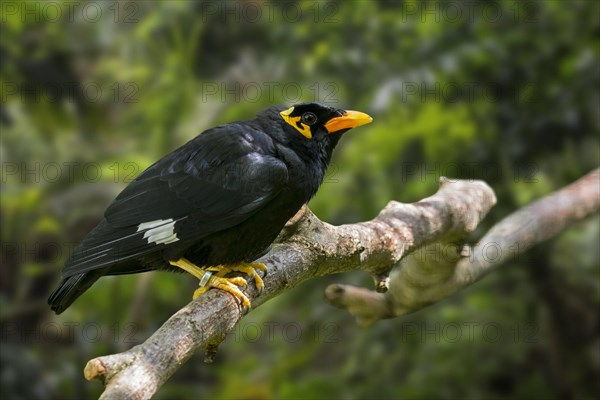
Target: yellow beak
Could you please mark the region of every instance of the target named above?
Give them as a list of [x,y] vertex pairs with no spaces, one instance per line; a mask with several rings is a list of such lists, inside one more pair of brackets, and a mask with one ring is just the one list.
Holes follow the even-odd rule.
[[373,121],[372,117],[365,113],[359,112],[357,111],[347,110],[344,115],[330,119],[325,125],[326,130],[330,133],[333,133],[340,130],[354,128],[363,125],[367,124]]

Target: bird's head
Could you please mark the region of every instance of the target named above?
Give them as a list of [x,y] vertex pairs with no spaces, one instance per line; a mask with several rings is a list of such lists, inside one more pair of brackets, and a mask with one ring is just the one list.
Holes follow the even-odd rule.
[[339,109],[321,103],[313,102],[298,104],[279,112],[279,115],[285,123],[284,128],[288,134],[300,135],[305,140],[322,140],[334,136],[337,138],[343,133],[352,128],[370,123],[373,119],[368,115],[362,112]]

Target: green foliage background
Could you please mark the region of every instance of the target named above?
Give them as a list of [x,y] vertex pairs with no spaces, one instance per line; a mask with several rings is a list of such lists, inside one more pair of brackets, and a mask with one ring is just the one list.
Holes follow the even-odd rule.
[[[406,1],[286,2],[197,2],[176,0],[131,2],[53,2],[63,13],[58,16],[42,2],[2,2],[0,47],[1,63],[2,251],[0,296],[2,339],[0,389],[3,398],[97,398],[102,386],[84,381],[81,370],[90,357],[126,349],[146,338],[189,299],[196,283],[190,276],[156,273],[102,279],[65,313],[54,317],[44,303],[70,250],[97,221],[113,197],[145,167],[207,128],[234,120],[250,118],[265,105],[317,100],[370,113],[376,122],[346,136],[338,149],[326,182],[310,205],[320,218],[336,224],[371,219],[390,200],[414,202],[435,192],[439,176],[486,180],[497,192],[498,202],[473,240],[508,213],[575,180],[599,164],[600,3],[593,1],[410,2]],[[185,364],[157,394],[157,398],[267,399],[366,398],[598,398],[600,363],[598,328],[599,279],[598,214],[519,258],[464,292],[406,318],[380,322],[367,329],[357,329],[350,316],[323,303],[323,288],[336,281],[371,287],[371,278],[358,272],[312,280],[252,312],[224,342],[214,365],[203,365],[201,353]]]

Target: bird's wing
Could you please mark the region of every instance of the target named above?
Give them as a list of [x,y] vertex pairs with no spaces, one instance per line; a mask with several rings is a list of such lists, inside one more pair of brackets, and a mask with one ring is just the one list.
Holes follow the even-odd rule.
[[[123,190],[105,212],[105,218],[93,231],[89,233],[68,261],[63,271],[63,276],[69,276],[125,261],[156,251],[172,243],[200,239],[205,236],[240,224],[273,199],[287,183],[288,174],[286,165],[276,157],[272,142],[265,134],[243,125],[231,124],[209,130],[154,164]],[[193,217],[195,229],[178,230],[184,220]]]

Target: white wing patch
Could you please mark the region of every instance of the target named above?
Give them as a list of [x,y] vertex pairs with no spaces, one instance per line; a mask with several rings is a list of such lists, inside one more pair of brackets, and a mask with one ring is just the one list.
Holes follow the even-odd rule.
[[145,231],[144,235],[143,237],[148,239],[148,243],[163,244],[169,244],[178,241],[179,239],[174,231],[175,222],[172,218],[164,220],[157,220],[138,224],[137,232]]

